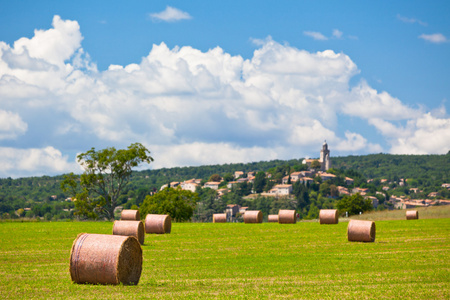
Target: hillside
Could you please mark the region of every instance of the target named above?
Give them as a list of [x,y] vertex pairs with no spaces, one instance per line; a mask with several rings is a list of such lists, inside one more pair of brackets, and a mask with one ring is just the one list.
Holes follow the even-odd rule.
[[[352,177],[355,181],[355,186],[361,186],[371,188],[373,192],[380,189],[380,182],[383,178],[390,183],[391,189],[388,194],[397,195],[409,195],[409,188],[418,188],[423,192],[412,197],[425,197],[430,192],[442,190],[441,185],[450,182],[450,152],[445,155],[400,155],[378,154],[362,156],[331,157],[333,172],[338,175]],[[172,182],[180,182],[194,178],[201,179],[205,182],[211,175],[218,174],[222,177],[231,178],[234,171],[253,172],[263,171],[272,173],[272,179],[267,181],[265,188],[267,190],[284,176],[294,171],[304,170],[303,159],[264,161],[260,162],[188,167],[165,168],[154,170],[134,171],[130,180],[130,184],[121,196],[121,203],[128,208],[133,204],[139,205],[147,195],[154,191],[159,190],[162,185]],[[14,179],[8,178],[0,180],[0,218],[4,213],[11,215],[21,209],[20,213],[24,216],[45,216],[50,219],[55,216],[62,218],[71,217],[72,202],[64,200],[70,196],[63,193],[60,188],[60,183],[63,179],[63,175],[50,177],[46,176]],[[311,203],[320,208],[325,202],[329,206],[333,205],[333,199],[324,200],[327,196],[318,184],[309,188],[309,199],[313,201],[307,204],[305,214],[308,213]],[[252,187],[245,187],[246,190],[237,191],[224,200],[224,205],[228,202],[249,205],[253,205],[241,199],[250,191]],[[405,179],[408,184],[402,188],[398,186],[401,179]],[[367,179],[374,179],[371,185],[367,184]],[[446,199],[446,190],[441,193]]]

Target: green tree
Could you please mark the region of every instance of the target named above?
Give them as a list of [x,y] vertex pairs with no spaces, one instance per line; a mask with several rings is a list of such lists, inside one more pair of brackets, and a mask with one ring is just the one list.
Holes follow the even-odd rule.
[[148,214],[168,214],[173,219],[178,222],[191,220],[196,204],[199,200],[198,194],[187,190],[183,190],[179,187],[176,188],[167,188],[151,196],[147,196],[139,209],[140,215],[144,217]]
[[318,170],[321,168],[321,163],[317,160],[313,160],[315,161],[312,161],[311,165],[311,169]]
[[222,178],[221,177],[219,174],[214,174],[210,176],[208,181],[211,182],[220,182]]
[[370,199],[364,199],[363,196],[358,193],[350,196],[345,196],[336,203],[336,207],[338,208],[341,213],[346,212],[350,215],[358,214],[361,212],[369,211],[373,209],[373,207]]
[[253,186],[254,186],[255,193],[259,193],[263,192],[264,188],[266,184],[266,177],[265,172],[261,171],[259,171],[256,175],[255,177]]
[[132,172],[132,168],[144,162],[149,163],[154,159],[148,155],[151,152],[138,142],[130,145],[127,149],[121,149],[117,150],[113,147],[97,151],[93,148],[90,150],[77,156],[78,161],[85,171],[80,177],[78,182],[78,177],[72,173],[64,176],[64,181],[60,184],[63,191],[71,193],[74,198],[76,198],[75,205],[77,210],[76,214],[92,218],[104,217],[111,220],[114,220],[114,210],[118,204],[118,199],[122,191],[128,183]]

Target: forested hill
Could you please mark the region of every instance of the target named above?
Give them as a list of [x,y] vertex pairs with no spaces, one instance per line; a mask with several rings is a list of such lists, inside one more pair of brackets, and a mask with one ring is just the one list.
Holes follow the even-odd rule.
[[[353,170],[361,174],[368,179],[382,179],[395,180],[398,178],[416,179],[422,181],[437,181],[436,184],[450,182],[450,151],[445,155],[404,155],[376,154],[361,156],[331,157],[332,163],[332,168],[344,171]],[[294,170],[299,168],[304,158],[285,161],[278,160],[263,162],[202,166],[198,167],[166,168],[155,170],[151,170],[136,172],[135,177],[147,176],[149,182],[157,187],[172,181],[181,181],[194,178],[208,179],[210,175],[215,174],[223,175],[237,171],[268,171],[273,168],[290,166]]]
[[[435,192],[444,183],[450,183],[450,152],[445,155],[400,155],[378,154],[361,156],[331,157],[332,165],[335,171],[355,179],[355,184],[365,184],[366,179],[386,179],[390,181],[398,182],[401,178],[408,179],[408,186],[415,187]],[[269,171],[272,175],[272,179],[281,182],[281,178],[291,172],[303,170],[306,166],[302,164],[303,158],[288,160],[278,160],[262,162],[202,166],[196,167],[188,167],[166,168],[154,170],[134,171],[129,183],[120,198],[120,203],[139,204],[152,190],[159,190],[162,185],[176,181],[182,181],[194,178],[206,181],[213,173],[229,179],[235,171]],[[62,175],[52,177],[48,176],[21,178],[16,179],[6,178],[0,179],[0,213],[5,213],[31,207],[35,216],[47,214],[53,215],[61,213],[61,219],[67,211],[73,208],[73,203],[63,200],[73,195],[65,195],[60,188],[60,184],[63,179]]]
[[445,155],[402,155],[380,154],[376,154],[361,156],[332,157],[332,167],[336,169],[346,170],[351,169],[363,174],[368,179],[379,179],[384,178],[390,180],[394,180],[397,178],[408,178],[427,181],[428,180],[450,182],[450,151]]

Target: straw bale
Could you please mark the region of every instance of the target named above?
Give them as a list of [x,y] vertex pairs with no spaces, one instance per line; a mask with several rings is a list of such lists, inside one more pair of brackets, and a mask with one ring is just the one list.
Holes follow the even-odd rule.
[[295,210],[279,210],[278,217],[278,222],[281,224],[295,224],[296,222],[296,214]]
[[213,223],[226,223],[227,221],[227,217],[225,213],[221,214],[213,214]]
[[125,221],[119,220],[121,221],[115,221],[113,227],[113,235],[133,236],[137,238],[140,244],[142,245],[144,244],[145,234],[145,229],[143,223],[140,221]]
[[255,211],[245,211],[244,216],[244,223],[262,223],[263,217],[262,212],[259,210]]
[[419,219],[419,215],[417,210],[413,210],[411,211],[406,211],[406,219],[408,220]]
[[171,217],[168,215],[148,214],[145,219],[145,229],[146,233],[164,234],[172,232],[171,231]]
[[375,223],[373,221],[355,220],[350,220],[348,226],[347,233],[348,237],[348,241],[370,242],[374,242],[375,239],[376,229]]
[[268,215],[268,222],[277,222],[278,224],[278,215],[271,214],[273,215]]
[[319,213],[319,223],[322,224],[338,224],[339,220],[338,210],[336,209],[321,209]]
[[138,210],[122,210],[121,215],[121,220],[132,220],[139,221],[140,219],[140,215]]
[[70,256],[70,274],[73,282],[81,284],[85,283],[98,284],[109,284],[116,285],[121,283],[125,285],[137,285],[141,275],[143,258],[142,255],[142,249],[138,241],[135,237],[120,236],[116,235],[92,234],[83,233],[78,235],[73,243]]

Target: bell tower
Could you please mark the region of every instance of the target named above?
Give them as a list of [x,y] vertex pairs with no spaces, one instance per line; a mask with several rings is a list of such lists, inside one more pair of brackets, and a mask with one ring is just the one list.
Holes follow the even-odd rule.
[[320,158],[319,162],[321,163],[321,170],[323,171],[327,171],[331,166],[330,155],[330,151],[326,142],[327,141],[324,141],[320,154]]

